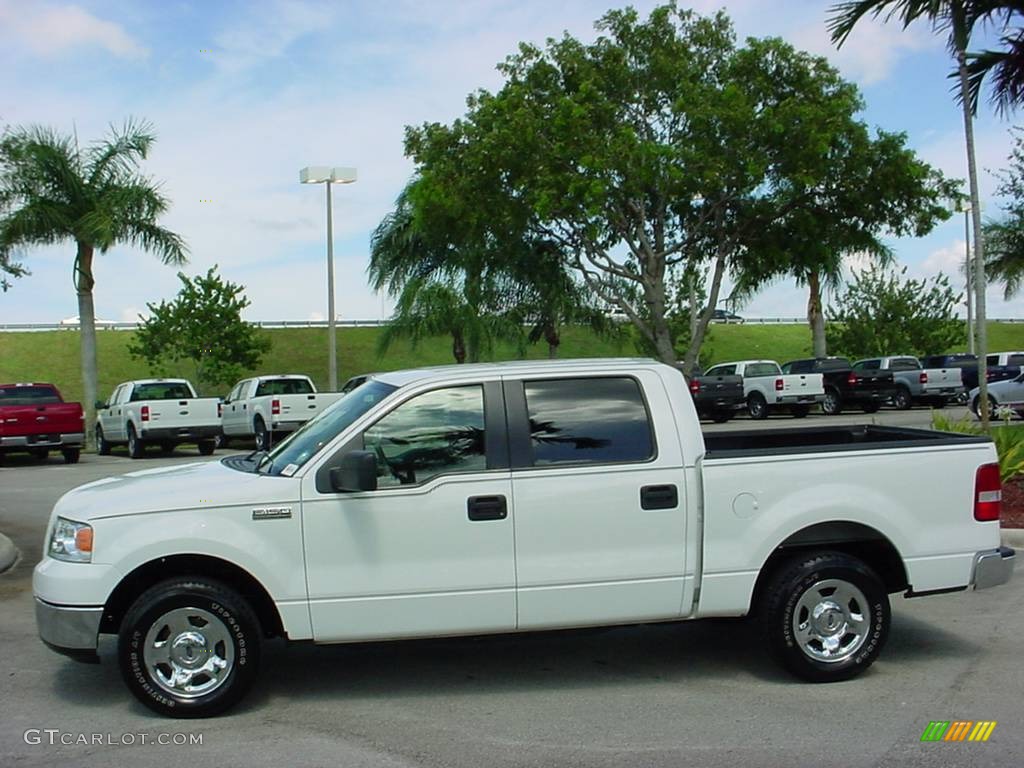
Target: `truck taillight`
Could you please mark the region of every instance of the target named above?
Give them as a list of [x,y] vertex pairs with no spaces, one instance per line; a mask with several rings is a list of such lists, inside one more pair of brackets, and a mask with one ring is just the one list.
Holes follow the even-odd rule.
[[271,401],[271,415],[278,415],[281,413],[280,402],[277,398]]
[[700,389],[700,383],[697,379],[692,379],[689,383],[689,389],[692,395],[695,396],[699,393]]
[[775,391],[784,391],[784,380],[781,378],[777,378],[775,381]]
[[140,411],[140,415],[141,421],[146,422],[150,421],[150,409],[148,405],[143,405]]
[[851,371],[848,376],[847,381],[848,385],[852,387],[856,385],[858,380],[857,374],[855,372]]
[[923,385],[928,383],[928,377],[926,372],[922,371],[919,376],[919,383]]
[[1000,517],[1001,505],[1001,481],[998,463],[991,463],[980,466],[976,473],[974,512],[975,519],[979,521],[998,521]]

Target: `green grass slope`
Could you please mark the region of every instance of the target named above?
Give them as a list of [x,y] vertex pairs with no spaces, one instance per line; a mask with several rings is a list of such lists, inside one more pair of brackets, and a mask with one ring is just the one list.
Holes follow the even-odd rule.
[[[78,331],[63,330],[50,332],[0,333],[0,383],[15,381],[48,381],[56,384],[70,401],[82,398]],[[810,355],[810,334],[806,325],[713,325],[704,349],[710,362],[756,358],[784,360]],[[375,353],[379,328],[341,328],[338,332],[339,381],[357,373],[452,363],[450,340],[443,338],[426,340],[414,348],[404,343],[397,344],[382,358]],[[261,367],[249,373],[307,373],[320,387],[326,387],[326,329],[315,328],[265,329],[272,346]],[[190,364],[157,372],[126,352],[134,333],[125,331],[102,330],[98,332],[99,396],[104,399],[120,381],[156,375],[195,377]],[[633,356],[637,354],[632,339],[618,341],[602,339],[583,329],[573,328],[564,331],[560,357]],[[992,351],[1024,349],[1024,323],[989,323],[989,346]],[[520,358],[520,350],[513,344],[498,345],[486,359],[503,360]],[[526,349],[525,356],[531,358],[547,357],[547,347],[539,345]],[[222,394],[226,392],[206,392],[202,394]]]

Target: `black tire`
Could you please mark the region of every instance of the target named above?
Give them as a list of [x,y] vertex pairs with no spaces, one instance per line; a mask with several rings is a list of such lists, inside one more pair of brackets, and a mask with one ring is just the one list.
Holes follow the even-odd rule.
[[95,433],[96,447],[97,454],[103,456],[111,455],[111,445],[106,440],[101,426],[97,424]]
[[66,448],[62,450],[62,455],[66,464],[78,464],[80,457],[80,448]]
[[227,449],[229,446],[229,438],[222,433],[222,434],[216,436],[215,440],[215,449]]
[[137,434],[133,425],[129,423],[127,430],[127,445],[130,458],[135,459],[139,459],[144,456],[145,448],[142,440],[138,438]]
[[44,448],[37,448],[35,449],[30,449],[29,453],[36,461],[43,462],[47,462],[49,455],[49,450]]
[[210,439],[208,440],[202,440],[197,443],[198,450],[200,455],[207,456],[212,455],[216,448],[216,439]]
[[841,396],[837,390],[833,388],[827,388],[825,391],[825,397],[822,403],[822,410],[824,414],[832,416],[841,414],[843,407]]
[[161,453],[167,455],[172,453],[176,447],[174,441],[161,441],[159,445]]
[[892,399],[893,406],[899,410],[907,410],[911,408],[913,403],[913,399],[909,390],[905,387],[900,386],[897,390]]
[[[981,419],[980,404],[980,395],[975,397],[971,404],[971,410],[978,419]],[[989,413],[991,419],[998,405],[998,404],[992,395],[988,395],[989,405]]]
[[944,409],[947,404],[947,397],[938,396],[931,399],[930,403],[933,408],[940,409]]
[[762,420],[768,417],[768,407],[765,399],[759,392],[752,392],[749,396],[747,402],[747,408],[750,418],[754,420]]
[[716,423],[725,423],[731,420],[734,415],[732,411],[717,411],[712,413],[711,418]]
[[[861,560],[841,552],[822,551],[800,555],[781,565],[761,593],[760,616],[773,653],[783,666],[793,674],[811,682],[834,682],[849,679],[861,673],[876,660],[887,638],[891,620],[889,599],[885,587],[875,572]],[[815,621],[814,612],[821,608],[825,609]],[[835,648],[828,647],[834,640]]]
[[267,429],[262,417],[257,416],[254,423],[254,428],[255,442],[257,450],[270,450],[272,442],[272,435]]
[[880,410],[881,404],[873,401],[871,402],[866,402],[861,406],[864,413],[871,414],[875,413]]
[[[258,618],[243,597],[222,583],[210,579],[185,577],[164,581],[145,591],[130,607],[121,625],[118,647],[118,662],[126,685],[143,704],[162,715],[181,718],[208,717],[221,713],[237,703],[249,689],[257,676],[261,650],[261,629]],[[208,686],[209,691],[192,693],[177,691],[167,678],[173,664],[191,674],[190,682],[198,687]],[[151,655],[162,634],[166,645],[177,642],[177,651],[170,653],[168,662],[159,662]],[[226,665],[223,672],[215,666],[206,674],[198,659],[214,656]],[[198,645],[199,650],[200,656],[192,655]]]
[[810,410],[810,406],[806,405],[795,405],[790,408],[790,412],[793,417],[799,419],[804,418],[808,415]]

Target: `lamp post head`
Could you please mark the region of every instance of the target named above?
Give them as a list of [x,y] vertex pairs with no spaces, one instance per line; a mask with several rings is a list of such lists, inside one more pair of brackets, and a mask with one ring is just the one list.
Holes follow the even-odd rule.
[[300,170],[300,183],[306,184],[321,183],[354,183],[357,179],[357,168],[349,167],[309,166]]

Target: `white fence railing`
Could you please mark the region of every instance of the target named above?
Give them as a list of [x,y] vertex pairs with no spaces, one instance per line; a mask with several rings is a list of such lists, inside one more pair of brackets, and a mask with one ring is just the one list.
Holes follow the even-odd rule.
[[[0,323],[0,332],[21,332],[67,330],[77,330],[78,324],[46,323]],[[260,320],[250,322],[255,326],[268,329],[287,328],[327,328],[327,320]],[[763,317],[759,318],[745,318],[741,321],[730,321],[729,324],[803,324],[807,322],[806,318]],[[337,321],[337,327],[378,327],[386,325],[388,321],[379,319],[341,319]],[[135,322],[101,322],[96,325],[98,330],[135,330],[140,323]],[[1024,323],[1024,318],[989,318],[989,322],[1010,323]]]

